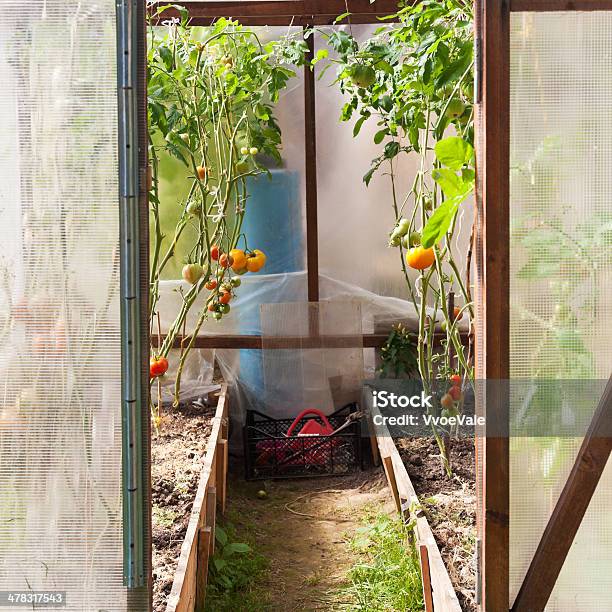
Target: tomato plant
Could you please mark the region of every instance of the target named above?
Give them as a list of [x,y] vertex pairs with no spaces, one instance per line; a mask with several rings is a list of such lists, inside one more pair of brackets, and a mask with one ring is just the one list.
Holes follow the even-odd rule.
[[[321,32],[334,54],[325,68],[337,66],[337,84],[346,99],[339,118],[343,121],[354,121],[353,136],[360,137],[365,122],[375,123],[377,130],[372,138],[380,150],[362,179],[367,186],[378,174],[390,181],[391,203],[396,222],[389,236],[389,247],[397,248],[409,295],[419,322],[416,346],[419,373],[425,389],[431,391],[437,378],[444,377],[446,372],[457,371],[473,381],[472,350],[463,344],[451,294],[459,293],[471,328],[473,312],[469,277],[471,248],[466,256],[463,274],[455,257],[458,219],[464,202],[474,190],[473,115],[473,18],[471,4],[456,0],[433,0],[426,2],[406,3],[365,41],[353,37],[349,11],[336,20],[349,22],[349,28]],[[406,155],[418,156],[418,170],[409,189],[402,194],[397,174],[399,161]],[[436,435],[444,458],[444,441]],[[441,328],[443,336],[441,349],[437,333]],[[445,403],[453,402],[452,396],[445,394]],[[419,272],[416,281],[413,270]]]
[[[160,277],[179,249],[188,256],[181,274],[190,286],[178,288],[182,296],[181,305],[156,353],[165,360],[179,333],[187,333],[188,339],[181,348],[175,385],[175,404],[179,399],[182,368],[199,331],[209,315],[216,319],[228,313],[232,293],[216,289],[231,281],[231,273],[244,273],[265,263],[265,256],[255,255],[257,264],[248,269],[247,255],[237,247],[238,240],[245,239],[241,229],[248,198],[248,177],[270,172],[260,159],[280,161],[281,133],[273,113],[280,93],[295,74],[290,65],[301,45],[288,37],[276,41],[262,42],[255,31],[229,19],[218,19],[211,27],[191,28],[187,10],[177,6],[180,18],[163,19],[167,5],[150,17],[148,40],[148,83],[149,155],[151,162],[151,183],[149,196],[152,216],[152,239],[150,290],[151,333],[161,336],[158,308]],[[160,188],[160,164],[163,156],[171,156],[180,163],[190,187],[186,198],[177,203],[181,211],[173,234],[166,235],[162,230],[160,210],[178,206],[176,201],[162,196]],[[198,309],[193,328],[185,331],[187,315],[193,309]],[[204,289],[209,292],[203,301],[196,299]]]

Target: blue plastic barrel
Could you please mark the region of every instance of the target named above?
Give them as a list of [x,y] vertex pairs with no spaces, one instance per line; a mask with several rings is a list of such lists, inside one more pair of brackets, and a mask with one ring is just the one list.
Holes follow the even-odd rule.
[[[261,274],[279,274],[303,270],[305,266],[305,252],[300,189],[300,175],[296,172],[283,169],[271,170],[271,178],[266,175],[250,178],[248,184],[249,197],[243,224],[243,231],[246,236],[249,248],[262,250],[267,256],[267,264]],[[262,352],[259,350],[240,349],[240,380],[254,407],[262,408],[258,400],[263,398],[264,385]],[[259,315],[259,308],[249,308],[247,312],[239,314],[239,329],[244,334],[261,333],[261,325]],[[287,301],[287,296],[279,296],[275,291],[268,295],[264,292],[259,292],[258,299],[259,304],[280,301]],[[241,297],[247,298],[258,290],[255,275],[241,287]]]

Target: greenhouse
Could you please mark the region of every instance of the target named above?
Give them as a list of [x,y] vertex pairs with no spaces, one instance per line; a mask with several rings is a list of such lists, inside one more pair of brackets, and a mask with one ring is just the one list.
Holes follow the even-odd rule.
[[62,609],[77,612],[359,611],[364,612],[612,612],[612,476],[607,465],[612,446],[612,246],[610,93],[612,2],[605,0],[206,0],[171,3],[154,0],[0,0],[0,78],[5,89],[0,99],[0,384],[0,610]]

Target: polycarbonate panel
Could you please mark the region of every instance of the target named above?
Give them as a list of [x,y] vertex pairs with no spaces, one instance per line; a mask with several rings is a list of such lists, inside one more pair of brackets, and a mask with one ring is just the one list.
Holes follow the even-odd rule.
[[129,598],[123,583],[123,552],[121,482],[121,384],[118,244],[119,240],[115,1],[101,0],[86,3],[76,0],[0,1],[0,80],[3,89],[0,102],[0,359],[0,591],[65,591],[65,609],[77,612],[107,610],[147,610],[146,592]]
[[[340,122],[341,108],[347,100],[334,82],[337,77],[336,67],[332,66],[319,78],[326,65],[326,60],[316,65],[316,103],[319,263],[321,274],[380,295],[410,299],[397,248],[388,248],[389,235],[395,225],[396,220],[393,208],[393,193],[387,167],[376,173],[368,186],[362,181],[371,166],[373,160],[381,155],[382,145],[374,144],[373,137],[380,128],[374,118],[364,124],[358,136],[353,138],[354,117],[350,122]],[[398,156],[395,168],[397,197],[400,205],[409,191],[420,166],[420,157],[416,154]],[[473,208],[470,201],[461,207],[457,223],[455,256],[460,270],[464,270],[473,218]],[[373,25],[350,25],[350,32],[359,40],[367,40],[379,26]],[[315,49],[329,49],[323,37],[315,36]],[[410,269],[409,274],[416,280],[418,274]],[[348,32],[349,25],[336,26]],[[411,211],[412,202],[406,210]]]
[[[511,377],[527,379],[608,379],[612,363],[612,121],[612,78],[612,12],[516,13],[511,16],[511,301]],[[576,437],[512,438],[510,484],[511,600],[514,598],[573,463],[582,438]],[[612,467],[608,464],[553,592],[547,610],[561,612],[603,611],[612,609]],[[542,408],[552,415],[568,409],[553,401]],[[594,412],[595,400],[587,408]]]

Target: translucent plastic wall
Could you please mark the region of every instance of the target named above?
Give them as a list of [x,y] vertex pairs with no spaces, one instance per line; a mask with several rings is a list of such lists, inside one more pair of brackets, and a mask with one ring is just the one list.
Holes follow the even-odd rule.
[[76,0],[31,0],[24,2],[0,0],[0,80],[3,89],[0,101],[0,387],[0,591],[63,591],[65,608],[76,612],[106,610],[147,610],[145,591],[129,599],[123,584],[121,477],[121,387],[119,303],[117,125],[115,3],[111,0],[84,3]]
[[[343,123],[339,119],[342,107],[346,101],[334,81],[337,76],[335,66],[325,72],[316,85],[317,159],[320,270],[323,274],[339,281],[351,284],[379,295],[409,299],[397,249],[387,248],[389,235],[396,221],[392,205],[393,195],[387,169],[377,173],[367,187],[362,178],[370,168],[372,160],[381,154],[381,146],[374,143],[373,138],[379,127],[374,119],[365,123],[357,138],[352,137],[355,120]],[[419,167],[419,157],[415,154],[402,156],[395,170],[397,191],[400,202],[409,191]],[[460,269],[465,269],[462,254],[467,253],[473,214],[471,204],[467,203],[461,207],[458,226],[458,262]],[[350,26],[351,33],[360,40],[367,40],[381,24]],[[316,48],[326,48],[326,42],[319,35],[316,39]],[[317,65],[317,80],[323,68],[325,61]],[[407,304],[406,311],[412,310]],[[349,29],[343,25],[339,29]]]
[[[512,14],[511,25],[511,377],[527,379],[608,379],[612,364],[612,122],[612,80],[609,73],[612,60],[612,13],[607,12]],[[581,437],[523,438],[511,440],[511,600],[515,596],[575,458]],[[553,592],[547,610],[562,612],[612,609],[612,465],[608,464]],[[553,402],[542,409],[558,415],[565,408]]]

